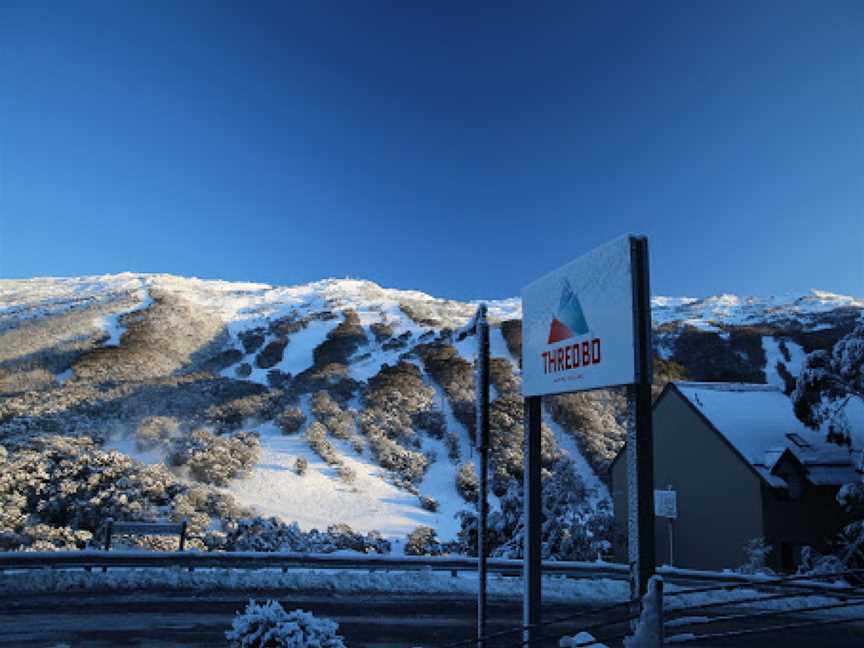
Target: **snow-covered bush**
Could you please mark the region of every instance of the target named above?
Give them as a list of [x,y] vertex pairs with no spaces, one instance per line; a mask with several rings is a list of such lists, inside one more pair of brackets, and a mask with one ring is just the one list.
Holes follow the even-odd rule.
[[180,430],[180,423],[175,417],[161,416],[150,416],[144,418],[139,425],[135,434],[136,446],[139,451],[151,450],[156,448],[165,446],[171,438],[177,436]]
[[757,537],[751,539],[745,543],[743,550],[745,557],[745,562],[735,570],[740,573],[749,574],[773,574],[772,570],[767,566],[768,558],[772,551],[772,547],[764,537]]
[[152,520],[158,517],[160,509],[170,505],[174,497],[185,490],[163,466],[146,466],[116,451],[104,452],[91,439],[51,436],[32,439],[27,447],[9,456],[0,473],[0,541],[5,549],[52,545],[56,548],[83,546],[109,517],[119,520]]
[[337,469],[338,474],[341,480],[348,484],[353,484],[356,480],[356,471],[344,464],[341,464]]
[[326,427],[316,420],[306,428],[306,437],[311,449],[323,459],[328,465],[335,466],[340,466],[342,461],[337,452],[330,442],[326,439],[327,431]]
[[475,414],[474,409],[475,397],[474,374],[472,365],[461,357],[457,349],[451,345],[444,343],[430,343],[418,345],[415,350],[423,362],[424,367],[428,373],[443,389],[451,405],[453,413],[457,420],[464,425],[473,440],[475,432]]
[[299,431],[307,418],[300,408],[296,407],[287,407],[277,416],[276,421],[282,432],[287,435],[293,434]]
[[458,436],[453,431],[448,431],[444,437],[444,442],[447,449],[448,457],[454,463],[459,461],[461,457],[460,445]]
[[420,504],[423,509],[432,512],[437,512],[440,506],[438,501],[434,498],[426,496],[421,495],[419,498]]
[[[569,460],[560,460],[543,480],[541,547],[542,559],[573,560],[595,560],[610,550],[613,527],[613,518],[608,506],[602,503],[596,507],[589,502],[590,494]],[[511,482],[507,492],[500,499],[500,510],[492,512],[488,519],[487,547],[491,556],[519,559],[523,557],[523,541],[524,533],[522,483]],[[460,516],[460,530],[458,537],[460,552],[475,556],[477,547],[477,515],[472,511],[461,511]]]
[[298,609],[287,613],[278,602],[271,600],[261,603],[250,600],[244,612],[236,616],[232,623],[232,628],[224,633],[232,648],[345,648],[343,638],[337,634],[338,624],[332,620],[316,618],[313,614]]
[[278,408],[278,392],[267,389],[259,385],[255,385],[255,392],[240,396],[211,406],[206,409],[204,418],[209,423],[223,431],[236,430],[251,420],[261,422],[271,419],[276,415]]
[[188,466],[191,476],[202,482],[223,486],[231,479],[247,473],[258,460],[260,453],[260,441],[254,433],[239,432],[221,436],[214,434],[205,428],[198,428],[183,436],[173,439],[166,461],[173,466]]
[[626,394],[619,388],[557,395],[544,399],[544,404],[555,421],[567,430],[571,431],[580,451],[597,474],[605,474],[611,462],[623,446],[626,434]]
[[432,528],[427,526],[418,526],[408,535],[405,547],[405,553],[408,555],[428,555],[433,556],[442,554],[442,546],[437,537],[436,531]]
[[459,467],[456,478],[456,489],[466,502],[477,502],[479,494],[479,485],[476,468],[472,462],[467,462]]
[[308,469],[308,460],[304,457],[297,457],[294,464],[294,468],[296,473],[300,476],[305,475]]
[[316,418],[325,426],[330,434],[339,439],[348,440],[355,431],[354,416],[339,405],[326,390],[320,390],[314,394],[311,403],[311,409]]
[[224,537],[212,539],[217,543],[213,548],[229,551],[289,551],[323,553],[330,553],[341,550],[350,550],[362,553],[374,553],[385,554],[390,552],[391,544],[374,531],[364,535],[353,531],[348,525],[342,524],[332,525],[324,532],[313,529],[308,532],[302,532],[297,523],[287,524],[275,518],[256,517],[225,522],[224,527]]

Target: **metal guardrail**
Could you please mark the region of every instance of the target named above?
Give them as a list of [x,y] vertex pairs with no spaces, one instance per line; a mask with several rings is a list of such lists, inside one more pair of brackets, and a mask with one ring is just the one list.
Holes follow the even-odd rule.
[[[241,569],[340,569],[366,571],[401,571],[424,570],[458,572],[477,571],[478,562],[475,558],[461,557],[446,557],[365,555],[361,556],[289,552],[166,552],[81,550],[77,551],[39,552],[0,552],[0,571],[27,569],[54,568],[130,567],[135,568],[163,568],[167,567]],[[627,579],[629,572],[625,565],[605,563],[551,561],[542,564],[545,574],[600,576]],[[506,575],[522,575],[522,560],[490,559],[487,564],[490,572]]]
[[[340,569],[364,571],[413,571],[422,570],[460,572],[473,572],[478,570],[477,558],[457,556],[409,556],[332,554],[289,552],[157,552],[120,550],[108,552],[90,549],[78,551],[37,552],[18,551],[0,552],[0,571],[48,568],[128,567],[135,568],[164,568],[168,567],[238,569]],[[839,585],[817,582],[806,577],[779,577],[661,567],[656,572],[670,582],[703,582],[721,584],[797,588],[841,592],[848,588]],[[546,561],[541,564],[545,575],[606,577],[623,580],[629,579],[629,568],[623,564],[602,562]],[[491,573],[517,576],[522,574],[523,564],[521,560],[503,559],[490,559],[486,562]],[[667,592],[667,596],[686,592]]]

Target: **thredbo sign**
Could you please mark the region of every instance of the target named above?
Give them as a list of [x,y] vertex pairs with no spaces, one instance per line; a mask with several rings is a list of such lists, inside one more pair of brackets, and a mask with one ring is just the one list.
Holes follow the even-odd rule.
[[531,643],[539,640],[541,589],[541,437],[542,396],[616,386],[627,386],[628,412],[627,432],[628,548],[631,576],[631,594],[634,602],[647,591],[648,580],[654,571],[654,519],[651,411],[651,320],[647,238],[627,235],[603,245],[527,286],[523,291],[522,388],[525,399],[524,521],[523,608],[524,641]]
[[631,237],[625,236],[599,247],[531,284],[523,290],[523,395],[528,396],[546,395],[635,383],[633,275],[631,257]]

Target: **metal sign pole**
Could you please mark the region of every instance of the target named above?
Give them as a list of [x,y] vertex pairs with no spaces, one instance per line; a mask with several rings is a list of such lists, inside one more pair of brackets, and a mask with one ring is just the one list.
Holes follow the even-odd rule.
[[523,581],[524,585],[523,606],[523,645],[531,645],[540,637],[541,607],[541,508],[542,504],[541,489],[541,418],[542,396],[532,396],[525,398],[524,484],[524,524]]
[[648,581],[654,573],[655,563],[653,458],[651,397],[652,367],[651,322],[648,253],[648,246],[646,237],[632,237],[631,242],[632,276],[633,280],[634,340],[636,375],[634,384],[628,387],[627,464],[628,486],[628,549],[631,572],[631,599],[636,599],[647,592]]
[[486,305],[480,305],[477,315],[476,330],[478,348],[476,384],[476,430],[479,459],[480,490],[478,512],[478,535],[477,542],[479,583],[477,613],[477,648],[484,648],[486,644],[487,610],[487,569],[486,544],[488,509],[488,477],[490,373],[489,368],[489,329],[486,317]]

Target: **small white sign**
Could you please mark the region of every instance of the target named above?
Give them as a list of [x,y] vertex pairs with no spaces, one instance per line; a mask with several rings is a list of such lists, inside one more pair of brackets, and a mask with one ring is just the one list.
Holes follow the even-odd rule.
[[677,492],[673,490],[654,490],[655,516],[664,518],[677,519]]
[[599,247],[531,284],[523,289],[523,363],[522,392],[526,397],[586,390],[635,383],[633,272],[630,236],[623,236]]

